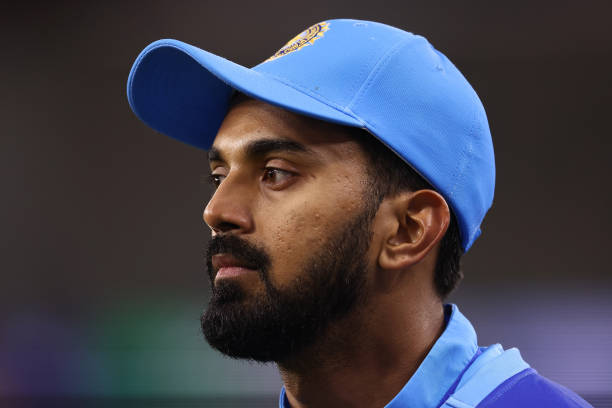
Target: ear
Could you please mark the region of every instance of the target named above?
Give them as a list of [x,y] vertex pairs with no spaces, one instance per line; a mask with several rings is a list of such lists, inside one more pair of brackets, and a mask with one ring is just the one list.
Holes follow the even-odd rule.
[[418,263],[430,252],[443,237],[450,222],[450,211],[447,203],[440,194],[432,190],[417,190],[419,191],[402,193],[390,199],[388,216],[394,217],[393,222],[387,224],[389,228],[379,256],[379,266],[384,270],[400,271]]

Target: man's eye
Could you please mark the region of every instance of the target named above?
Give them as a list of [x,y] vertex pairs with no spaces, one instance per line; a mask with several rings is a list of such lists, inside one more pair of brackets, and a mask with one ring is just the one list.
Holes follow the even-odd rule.
[[281,184],[289,180],[294,174],[291,172],[272,167],[266,167],[264,170],[262,180],[267,183],[276,185],[277,184]]
[[222,182],[225,177],[224,175],[216,174],[211,174],[210,177],[210,181],[215,187],[219,187],[220,183]]

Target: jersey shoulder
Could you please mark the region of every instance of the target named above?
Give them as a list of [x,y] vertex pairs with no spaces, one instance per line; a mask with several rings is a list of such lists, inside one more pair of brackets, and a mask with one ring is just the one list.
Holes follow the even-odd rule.
[[569,389],[546,378],[538,374],[534,369],[528,368],[511,377],[502,383],[479,404],[478,403],[477,408],[515,408],[517,407],[526,408],[593,408],[590,404]]

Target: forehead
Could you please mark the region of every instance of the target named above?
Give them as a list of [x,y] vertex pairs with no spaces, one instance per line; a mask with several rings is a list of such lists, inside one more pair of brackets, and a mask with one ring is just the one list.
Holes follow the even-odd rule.
[[231,106],[218,132],[213,144],[214,149],[222,152],[243,150],[246,145],[260,139],[281,139],[299,143],[313,149],[334,147],[354,150],[357,145],[354,134],[349,128],[296,114],[261,101],[250,99],[242,98]]

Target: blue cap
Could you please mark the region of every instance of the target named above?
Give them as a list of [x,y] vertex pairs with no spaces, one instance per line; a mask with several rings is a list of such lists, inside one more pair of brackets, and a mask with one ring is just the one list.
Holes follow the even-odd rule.
[[172,39],[159,40],[146,47],[137,58],[129,75],[127,93],[131,108],[140,119],[157,131],[202,149],[210,147],[227,112],[229,100],[234,90],[294,112],[334,123],[366,129],[402,158],[432,185],[447,201],[459,223],[462,247],[466,252],[480,233],[480,225],[493,200],[495,177],[494,153],[485,111],[475,91],[454,65],[422,37],[381,23],[342,19],[318,23],[299,34],[267,60],[252,68],[247,68],[188,44]]

